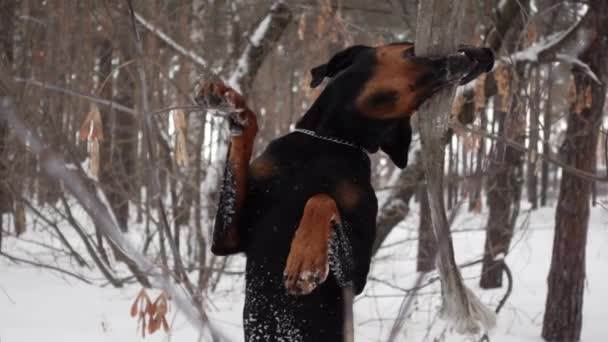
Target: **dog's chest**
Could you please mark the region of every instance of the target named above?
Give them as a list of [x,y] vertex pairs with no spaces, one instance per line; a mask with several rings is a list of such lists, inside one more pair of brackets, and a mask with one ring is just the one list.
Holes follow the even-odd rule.
[[286,160],[278,158],[269,154],[263,154],[252,162],[249,171],[249,191],[254,193],[255,197],[264,202],[269,201],[275,203],[283,201],[293,201],[299,198],[304,199],[323,191],[328,191],[331,186],[329,183],[330,177],[323,173],[317,161],[313,160],[305,160],[294,158]]

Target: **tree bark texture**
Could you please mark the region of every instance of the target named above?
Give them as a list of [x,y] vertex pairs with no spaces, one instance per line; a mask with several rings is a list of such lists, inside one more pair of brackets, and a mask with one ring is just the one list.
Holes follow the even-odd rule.
[[[552,109],[553,104],[552,101],[552,87],[548,86],[546,105],[546,107],[543,113],[543,143],[542,148],[543,154],[550,155],[551,153],[550,137],[551,133]],[[549,175],[549,162],[543,159],[542,161],[541,178],[541,183],[540,206],[546,206],[548,201]],[[550,64],[547,68],[547,84],[551,85],[553,77],[552,67]]]
[[[587,238],[592,182],[563,172],[556,212],[556,222],[551,265],[548,278],[548,288],[542,333],[542,337],[547,341],[565,342],[579,341],[581,336],[583,302],[585,283],[585,253]],[[599,128],[601,123],[608,79],[608,68],[605,57],[608,53],[608,2],[601,0],[591,1],[592,15],[583,28],[591,37],[587,47],[580,57],[600,78],[602,84],[595,82],[583,72],[575,68],[573,71],[576,94],[568,118],[568,126],[565,139],[560,150],[562,157],[568,164],[589,172],[595,170]]]
[[[455,260],[451,234],[444,203],[443,175],[444,171],[445,145],[448,123],[455,91],[455,86],[439,92],[421,106],[418,111],[425,175],[427,182],[427,190],[434,233],[438,246],[438,266],[442,287],[442,302],[441,316],[454,322],[457,331],[461,333],[478,333],[480,326],[490,330],[495,324],[495,317],[465,285]],[[456,51],[458,43],[465,37],[460,37],[463,27],[465,14],[470,3],[468,1],[454,2],[447,0],[430,0],[419,3],[416,39],[416,54],[422,56],[447,54]]]
[[[8,71],[12,69],[13,59],[13,54],[14,20],[16,13],[17,1],[4,1],[0,3],[0,68],[7,69],[2,71],[2,77],[8,78],[0,83],[0,97],[8,96],[10,91],[8,79],[10,74]],[[7,182],[8,178],[8,166],[5,164],[7,160],[7,143],[9,132],[7,123],[1,120],[0,125],[0,242],[2,231],[2,214],[12,211],[11,191]]]
[[424,185],[419,186],[417,195],[420,205],[420,216],[418,232],[417,266],[417,272],[429,272],[435,269],[435,260],[437,253],[437,243],[433,234],[433,229],[431,219],[431,215],[426,186]]
[[[512,239],[516,221],[519,211],[519,199],[521,195],[524,154],[497,140],[490,165],[490,173],[487,186],[488,190],[487,201],[489,209],[488,222],[486,228],[486,237],[480,283],[480,287],[488,289],[501,287],[503,271],[502,260],[507,253]],[[526,113],[524,109],[523,97],[513,94],[502,97],[499,94],[495,114],[498,119],[499,135],[522,144],[525,139],[525,133]],[[523,64],[515,67],[517,76],[511,83],[516,84],[521,82],[524,73]],[[512,99],[510,114],[505,111],[509,106],[499,102],[508,101],[508,97]]]
[[[523,166],[525,154],[507,145],[502,141],[497,141],[494,145],[489,168],[489,175],[487,181],[487,202],[489,213],[486,228],[486,236],[480,282],[480,286],[487,289],[502,287],[503,261],[509,249],[517,216],[519,211],[523,172]],[[525,84],[526,65],[521,62],[510,68],[506,67],[495,68],[493,75],[496,85],[497,94],[494,98],[494,115],[498,119],[498,135],[522,144],[525,142],[526,115],[526,106],[525,97],[518,93],[519,89]],[[503,41],[502,47],[508,52],[519,47],[519,36],[524,24],[522,16],[513,19],[512,25]],[[522,5],[526,7],[530,4],[525,0]]]
[[[516,0],[507,0],[506,5],[496,12],[494,20],[496,27],[490,32],[487,45],[494,50],[498,51],[502,45],[504,36],[518,12],[518,5]],[[377,237],[374,246],[374,253],[376,253],[381,244],[396,225],[403,220],[409,211],[402,209],[397,216],[393,206],[384,205],[380,210],[377,221]],[[475,118],[472,106],[466,105],[473,100],[473,91],[464,91],[465,103],[464,110],[458,113],[458,119],[463,124],[471,124]],[[485,153],[484,146],[485,142],[482,139],[478,155],[478,165],[476,173],[479,179],[479,183],[475,190],[475,199],[470,207],[480,208],[481,192],[481,165],[482,157]],[[411,178],[410,171],[413,168],[422,169],[422,160],[419,159],[409,164],[407,169],[402,172],[410,174],[407,176],[400,176],[400,180],[396,183],[397,187],[401,185],[403,177]],[[488,98],[496,92],[491,87],[485,90]],[[400,198],[397,192],[393,192],[390,196],[386,203],[388,204],[390,199]],[[405,203],[406,207],[410,198],[416,190],[412,188]],[[394,7],[397,11],[397,16],[402,14],[398,7]],[[482,118],[482,126],[484,127],[485,120],[485,114]],[[486,82],[486,89],[488,86],[491,82]],[[391,1],[392,5],[399,1]],[[402,201],[407,198],[401,197]],[[402,6],[409,6],[407,3]]]
[[538,208],[538,184],[537,165],[540,161],[538,157],[539,125],[541,95],[540,82],[540,67],[536,66],[534,69],[534,87],[532,91],[533,97],[531,100],[531,107],[529,113],[529,147],[527,159],[526,174],[528,199],[533,209]]

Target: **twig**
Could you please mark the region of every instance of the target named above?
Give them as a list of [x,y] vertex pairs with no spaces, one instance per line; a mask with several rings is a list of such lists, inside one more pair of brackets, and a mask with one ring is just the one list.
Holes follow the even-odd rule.
[[[153,144],[156,128],[150,113],[146,76],[142,63],[137,63],[137,69],[139,77],[141,89],[141,101],[144,119],[144,135],[147,147],[149,179],[152,192],[151,196],[156,202],[159,212],[161,227],[166,233],[168,237],[168,241],[171,248],[179,279],[184,281],[187,288],[192,296],[194,293],[193,288],[188,278],[182,263],[173,238],[172,239],[171,232],[164,204],[162,200],[158,170],[155,166],[157,163],[157,157],[155,144]],[[131,20],[135,43],[136,51],[139,58],[143,57],[143,45],[135,21],[135,14],[131,0],[127,0],[131,16]]]
[[513,288],[513,276],[511,271],[503,258],[502,266],[504,271],[507,276],[507,290],[504,295],[502,299],[500,300],[498,305],[496,309],[495,310],[496,314],[498,314],[504,306],[506,303],[512,292]]
[[[512,292],[513,286],[513,278],[511,270],[503,259],[501,265],[507,276],[507,280],[508,284],[507,286],[507,290],[504,295],[499,302],[498,306],[496,307],[495,312],[498,315],[501,310],[510,296]],[[487,332],[480,338],[479,342],[490,342],[490,338]]]
[[[99,105],[108,106],[122,112],[133,115],[139,115],[135,109],[127,107],[116,102],[98,97],[96,96],[58,86],[33,79],[26,79],[15,76],[14,81],[17,82],[35,86],[45,89],[88,100]],[[181,109],[196,111],[200,111],[201,110],[200,106],[186,105],[179,106],[174,106],[153,110],[152,109],[151,114],[155,115],[168,112],[172,110]]]
[[[414,299],[417,293],[423,286],[423,282],[429,272],[420,272],[412,289],[406,290],[409,293],[402,301],[397,318],[391,330],[388,342],[393,342],[401,330]],[[464,198],[457,202],[447,219],[448,229],[453,224],[461,206],[464,202]],[[424,286],[428,286],[435,281],[441,279],[438,277],[430,279]],[[459,267],[467,267],[477,263],[480,261],[475,261],[462,265],[457,266]]]
[[[60,198],[65,210],[66,218],[70,224],[84,243],[85,248],[93,260],[93,261],[107,280],[114,286],[118,288],[124,285],[114,276],[109,264],[107,264],[107,256],[106,256],[102,246],[96,246],[99,253],[99,255],[95,252],[95,248],[93,246],[84,230],[78,223],[73,215],[67,202],[66,196],[62,192]],[[54,209],[59,212],[58,208]]]
[[82,206],[85,211],[99,228],[101,233],[109,240],[113,241],[117,247],[132,258],[139,266],[143,270],[154,279],[153,285],[166,291],[172,298],[176,305],[180,309],[193,325],[197,327],[203,334],[209,330],[215,330],[209,321],[202,317],[189,298],[185,295],[183,290],[175,286],[171,280],[133,246],[123,235],[113,221],[109,213],[109,209],[101,201],[98,196],[90,191],[81,177],[67,167],[65,160],[55,153],[49,145],[43,143],[37,134],[28,127],[24,123],[16,113],[13,104],[8,98],[0,99],[0,120],[6,120],[11,126],[16,137],[38,158],[40,167],[52,178],[62,182],[64,188],[74,196]]
[[[537,155],[546,161],[562,168],[566,172],[584,179],[601,182],[608,182],[608,177],[604,176],[604,177],[590,173],[569,165],[561,161],[557,158],[551,156],[544,153],[537,153]],[[450,127],[456,130],[461,130],[488,138],[494,140],[501,141],[510,147],[523,152],[528,151],[528,148],[512,140],[487,132],[484,130],[463,125],[457,122],[451,122]]]
[[31,265],[37,267],[49,269],[70,276],[90,285],[93,285],[93,283],[87,279],[82,276],[67,270],[54,266],[24,259],[11,255],[3,251],[0,251],[0,255],[5,257],[15,263],[23,263]]
[[136,20],[145,28],[149,31],[156,35],[159,39],[171,47],[177,52],[182,55],[186,57],[196,64],[204,68],[208,67],[207,61],[202,57],[191,50],[186,48],[178,43],[168,35],[159,29],[153,24],[144,18],[140,14],[135,12],[134,15]]
[[417,290],[423,282],[426,275],[426,272],[419,273],[415,283],[415,289],[409,295],[405,297],[400,306],[397,318],[394,325],[392,326],[390,334],[387,342],[393,342],[401,330],[404,323],[406,315],[407,315],[414,300]]
[[36,86],[73,96],[86,99],[90,101],[98,104],[107,106],[132,115],[137,115],[137,112],[133,109],[122,105],[116,102],[104,99],[98,97],[73,90],[42,82],[32,79],[26,79],[19,77],[14,77],[14,81],[27,84]]
[[85,266],[91,268],[86,261],[73,247],[69,242],[55,222],[53,222],[45,216],[28,200],[23,196],[18,195],[13,192],[13,196],[19,196],[24,203],[29,207],[32,212],[48,225],[54,229],[63,245],[68,249],[68,254],[74,257],[79,266]]
[[156,202],[160,217],[161,227],[167,234],[169,245],[172,252],[178,278],[182,281],[191,297],[193,302],[192,304],[198,313],[201,321],[208,324],[210,334],[213,340],[220,340],[219,334],[210,326],[208,318],[202,306],[202,302],[199,296],[195,294],[194,288],[188,277],[172,236],[160,190],[160,181],[157,167],[154,167],[157,158],[155,141],[156,127],[150,111],[145,70],[141,60],[144,54],[142,41],[136,26],[136,17],[132,2],[132,0],[127,0],[130,14],[135,46],[137,55],[140,61],[137,65],[137,69],[141,88],[141,102],[144,120],[144,137],[147,147],[149,180],[151,191],[151,196]]
[[231,87],[245,95],[249,92],[254,78],[259,70],[265,57],[276,44],[290,22],[292,18],[292,13],[288,5],[282,1],[274,1],[269,11],[257,25],[248,38],[247,43],[238,60],[236,66],[230,75],[227,82]]
[[16,302],[8,293],[4,288],[0,286],[0,288],[7,298],[12,304],[16,304]]

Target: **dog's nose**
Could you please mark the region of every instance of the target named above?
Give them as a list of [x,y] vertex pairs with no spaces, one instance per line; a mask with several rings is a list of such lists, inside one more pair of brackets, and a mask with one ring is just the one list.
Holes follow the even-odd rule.
[[480,69],[486,72],[491,71],[493,67],[495,58],[493,50],[485,47],[481,48],[469,46],[461,46],[458,51],[464,53],[468,57],[478,63]]
[[458,51],[463,53],[468,58],[473,62],[470,70],[466,76],[461,80],[460,84],[465,84],[471,81],[483,73],[486,72],[486,73],[491,71],[494,65],[495,58],[493,50],[489,48],[481,48],[469,46],[461,46]]

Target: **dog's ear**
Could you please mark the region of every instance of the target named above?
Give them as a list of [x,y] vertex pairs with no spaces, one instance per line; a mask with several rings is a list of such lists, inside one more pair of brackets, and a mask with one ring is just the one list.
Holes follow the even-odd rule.
[[406,116],[398,121],[395,127],[385,141],[385,143],[381,145],[381,149],[388,155],[396,166],[402,169],[406,167],[408,162],[409,147],[411,142],[412,131],[411,133],[410,117]]
[[369,48],[369,47],[361,45],[355,45],[337,53],[327,63],[318,66],[310,70],[312,78],[310,85],[312,89],[321,84],[325,77],[333,77],[353,63],[357,55],[362,51]]

